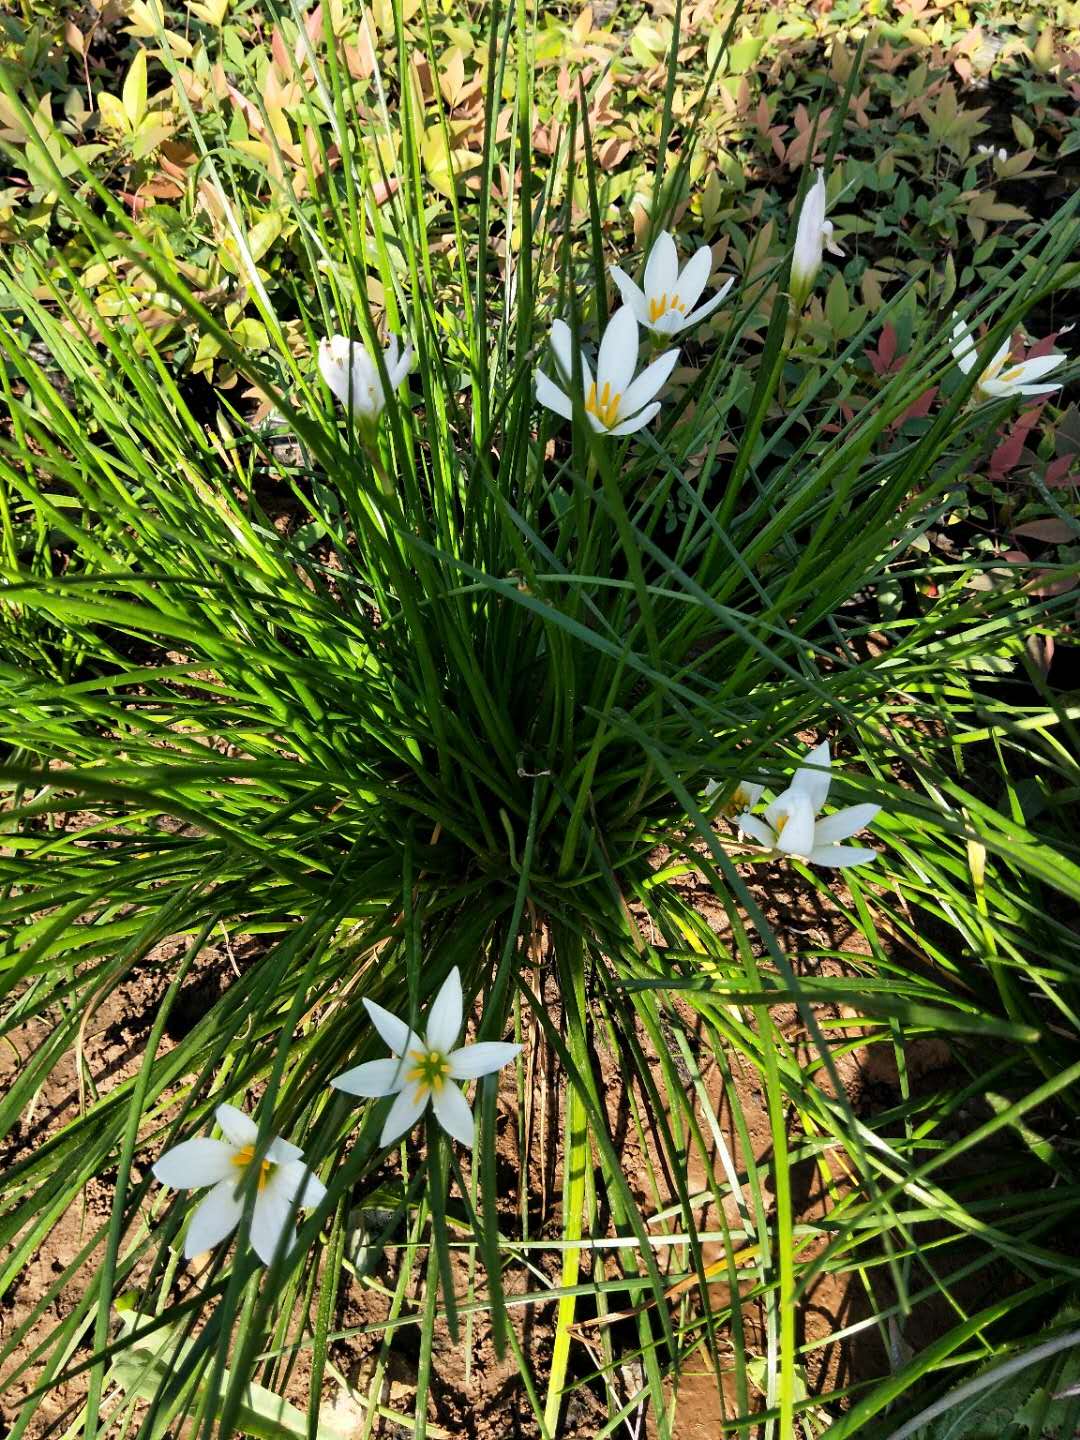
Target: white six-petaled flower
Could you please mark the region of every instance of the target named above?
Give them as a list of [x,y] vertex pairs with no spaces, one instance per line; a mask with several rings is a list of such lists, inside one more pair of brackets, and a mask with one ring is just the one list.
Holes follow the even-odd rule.
[[708,245],[702,245],[680,272],[676,243],[668,232],[661,231],[654,242],[647,261],[641,289],[617,264],[610,267],[610,272],[626,305],[641,324],[657,335],[673,335],[702,320],[719,306],[735,281],[731,276],[706,303],[694,308],[704,289],[712,270],[712,251]]
[[798,220],[790,274],[790,293],[794,304],[801,309],[808,298],[816,276],[821,266],[825,248],[838,257],[845,253],[832,239],[833,224],[825,218],[827,201],[826,182],[822,171],[818,169],[814,183],[805,196]]
[[242,1216],[245,1178],[254,1166],[258,1168],[257,1188],[250,1230],[251,1243],[259,1258],[269,1266],[281,1238],[298,1209],[317,1208],[327,1191],[305,1163],[300,1148],[276,1136],[257,1160],[258,1125],[235,1106],[221,1103],[214,1113],[224,1139],[193,1138],[163,1153],[151,1168],[157,1180],[177,1190],[213,1187],[193,1213],[185,1236],[184,1255],[189,1259],[214,1247],[232,1233]]
[[[743,814],[751,810],[758,802],[765,788],[763,784],[747,781],[740,781],[729,797],[717,810],[717,814],[729,820],[735,820]],[[719,782],[711,779],[705,787],[704,798],[709,801],[721,788]]]
[[[637,320],[629,306],[622,306],[609,321],[599,345],[595,380],[585,354],[581,353],[581,372],[584,394],[581,402],[593,430],[617,436],[627,435],[647,425],[659,411],[661,405],[654,398],[668,379],[678,359],[679,349],[671,349],[647,366],[637,378],[633,378],[637,366],[639,337]],[[552,325],[551,342],[556,364],[564,385],[569,386],[573,383],[572,334],[565,322],[556,319]],[[535,377],[537,398],[541,404],[567,419],[573,415],[573,404],[568,394],[557,386],[545,373],[537,369]]]
[[463,1024],[463,1000],[459,970],[453,967],[432,1003],[424,1039],[384,1008],[365,998],[364,1003],[372,1022],[393,1053],[389,1058],[366,1062],[336,1077],[331,1083],[337,1089],[362,1097],[396,1096],[383,1125],[379,1145],[386,1146],[412,1129],[430,1102],[441,1126],[454,1138],[471,1147],[474,1140],[474,1119],[468,1103],[456,1082],[473,1080],[494,1072],[514,1060],[522,1046],[503,1042],[483,1042],[454,1049]]
[[[980,400],[1018,396],[1037,396],[1051,393],[1060,387],[1060,382],[1045,384],[1034,383],[1066,361],[1067,356],[1061,353],[1040,356],[1014,364],[1008,364],[1011,350],[1011,338],[1006,338],[980,374],[976,383],[974,394]],[[968,325],[954,313],[955,323],[953,331],[952,354],[963,374],[970,374],[977,361],[976,346]]]
[[[368,425],[377,423],[387,401],[378,367],[363,343],[336,334],[320,342],[318,360],[320,373],[335,397],[359,420]],[[396,391],[414,366],[414,353],[411,343],[401,353],[398,337],[392,334],[383,356],[391,391]]]
[[[871,823],[882,807],[873,803],[855,805],[820,819],[816,818],[826,801],[830,784],[830,752],[827,740],[809,752],[804,765],[797,770],[788,788],[769,804],[761,817],[748,814],[749,805],[734,817],[739,829],[772,853],[801,859],[813,864],[838,868],[869,862],[878,858],[874,849],[840,844]],[[754,792],[760,797],[761,788],[745,782],[739,787],[748,799]]]

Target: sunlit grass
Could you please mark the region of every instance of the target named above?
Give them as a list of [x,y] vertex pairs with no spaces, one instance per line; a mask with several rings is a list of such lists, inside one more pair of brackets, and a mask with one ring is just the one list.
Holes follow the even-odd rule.
[[[62,1276],[82,1297],[32,1358],[38,1390],[81,1372],[90,1389],[77,1425],[93,1438],[113,1353],[111,1306],[127,1287],[181,1349],[125,1423],[140,1437],[190,1418],[196,1434],[240,1425],[250,1379],[278,1389],[298,1348],[311,1353],[311,1426],[336,1331],[334,1297],[350,1283],[349,1214],[385,1174],[380,1112],[333,1094],[332,1078],[381,1052],[358,996],[416,1021],[456,965],[487,1040],[529,1036],[557,1065],[562,1090],[560,1239],[512,1231],[497,1209],[496,1084],[480,1083],[473,1163],[442,1139],[405,1143],[394,1220],[377,1243],[408,1249],[365,1404],[372,1425],[397,1325],[420,1332],[414,1433],[423,1436],[439,1322],[459,1338],[481,1314],[516,1357],[539,1435],[557,1435],[571,1388],[593,1382],[606,1397],[611,1435],[645,1403],[660,1437],[673,1434],[681,1362],[731,1372],[737,1396],[727,1434],[810,1434],[849,1435],[888,1411],[898,1424],[954,1381],[957,1366],[1004,1356],[1052,1322],[1075,1279],[1073,1164],[1054,1133],[1075,1111],[1077,940],[1065,921],[1080,885],[1068,808],[1077,792],[1075,713],[1046,695],[1019,707],[996,693],[986,671],[1020,660],[1029,624],[1053,625],[1070,600],[968,586],[979,564],[932,565],[913,547],[940,518],[1010,402],[974,407],[940,315],[927,314],[907,364],[864,410],[844,415],[849,363],[882,323],[876,316],[804,387],[782,270],[738,289],[693,353],[695,373],[649,429],[621,443],[536,409],[531,375],[553,318],[594,343],[608,311],[605,239],[591,154],[564,148],[543,192],[531,188],[529,15],[491,15],[491,44],[516,46],[515,191],[507,201],[506,254],[491,249],[491,197],[456,191],[451,260],[431,250],[415,101],[388,80],[381,126],[400,130],[400,187],[388,198],[332,48],[306,101],[331,113],[342,166],[315,212],[281,185],[299,230],[299,316],[277,315],[249,254],[243,270],[272,347],[256,366],[88,169],[78,186],[54,174],[58,203],[92,248],[118,245],[275,406],[304,457],[291,468],[226,394],[217,424],[202,425],[133,309],[93,344],[76,321],[93,301],[73,272],[60,284],[32,250],[1,253],[14,310],[0,317],[12,425],[0,441],[4,510],[5,919],[4,1030],[50,1015],[55,1026],[0,1102],[0,1130],[9,1131],[92,1012],[172,936],[185,944],[138,1069],[9,1171],[0,1226],[9,1277],[36,1255],[90,1177],[115,1173],[113,1212]],[[836,874],[795,865],[804,885],[866,941],[837,974],[816,974],[770,924],[756,856],[713,818],[705,787],[759,775],[781,790],[810,734],[833,737],[845,765],[835,803],[880,802],[874,867]],[[261,1269],[247,1246],[218,1250],[190,1298],[175,1300],[184,1207],[153,1184],[149,1162],[245,1095],[258,1098],[259,1130],[299,1144],[329,1189],[292,1255]],[[860,1288],[895,1373],[835,1395],[802,1399],[799,1309],[815,1277],[833,1271]],[[378,340],[368,275],[378,276],[388,328],[416,345],[416,375],[386,406],[377,441],[340,416],[313,363],[318,339],[336,331]],[[969,304],[1003,338],[1036,300],[1076,277],[1072,204]],[[257,936],[262,950],[184,1038],[165,1048],[166,1022],[196,956],[219,929]],[[615,1053],[634,1123],[651,1144],[652,1194],[643,1199],[626,1176],[599,1081],[599,1051]],[[885,1114],[855,1113],[838,1066],[867,1040],[895,1054],[901,1101]],[[906,1083],[905,1048],[923,1033],[947,1036],[965,1082],[925,1097]],[[934,575],[938,598],[885,625],[870,602],[897,566]],[[206,147],[204,164],[241,258],[248,247],[230,152]],[[556,1326],[548,1373],[534,1373],[515,1326],[523,1306],[546,1307]],[[907,1357],[896,1338],[929,1298],[952,1312],[940,1339]],[[957,1280],[1006,1263],[1019,1288],[970,1313]],[[768,1113],[769,1155],[755,1156],[737,1076],[754,1075]],[[810,1224],[797,1214],[791,1169],[815,1164],[830,1208]],[[719,1065],[742,1162],[737,1163],[700,1073],[703,1053]],[[679,860],[704,878],[728,926],[711,927],[680,885]],[[891,424],[934,382],[944,390],[928,425],[893,434]],[[972,1179],[958,1161],[1006,1151],[1008,1175]],[[274,487],[304,516],[291,535],[274,528]],[[573,243],[571,174],[584,185],[590,221]],[[734,384],[742,348],[761,343],[753,388]],[[752,306],[777,286],[762,341],[750,338]],[[470,1284],[456,1295],[450,1254],[468,1246]],[[1015,777],[1036,777],[1043,808],[1029,816]],[[586,1307],[605,1323],[587,1352],[576,1325]],[[284,322],[298,317],[311,345],[304,359],[288,343]],[[710,1175],[707,1195],[687,1190],[689,1155]],[[2,1351],[10,1357],[51,1301],[47,1295]],[[559,1285],[530,1263],[545,1249],[558,1258]],[[743,1313],[753,1304],[764,1318],[761,1355]],[[528,1155],[515,1180],[528,1216]]]

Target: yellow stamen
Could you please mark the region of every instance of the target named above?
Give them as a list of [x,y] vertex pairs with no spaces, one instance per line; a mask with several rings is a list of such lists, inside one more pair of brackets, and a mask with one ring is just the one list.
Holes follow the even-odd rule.
[[450,1066],[447,1057],[441,1052],[434,1050],[425,1051],[416,1050],[410,1052],[408,1057],[412,1064],[406,1076],[408,1082],[436,1094],[440,1092],[449,1077]]
[[740,784],[730,798],[721,808],[720,814],[725,818],[732,819],[750,807],[750,797]]
[[[255,1150],[253,1145],[242,1147],[232,1158],[231,1163],[238,1168],[244,1170],[253,1162]],[[261,1190],[266,1186],[271,1168],[271,1162],[264,1158],[261,1162],[257,1189]]]
[[1021,373],[1021,366],[1018,365],[1011,368],[1000,376],[1000,380],[1004,383],[1012,383],[1020,377]]
[[[999,373],[1004,365],[1009,361],[1009,356],[1006,352],[1006,355],[991,362],[980,376],[980,384],[992,381],[999,377]],[[1015,376],[1015,368],[1001,378],[1007,381]]]
[[585,404],[585,410],[594,415],[609,429],[616,423],[621,399],[621,392],[611,393],[610,383],[606,381],[598,400],[596,382],[591,385]]
[[666,291],[659,297],[653,297],[649,302],[649,313],[650,323],[654,323],[665,315],[669,309],[681,313],[685,313],[685,306],[680,300],[679,296],[676,292],[671,296],[670,301]]
[[789,818],[787,814],[782,814],[777,819],[774,826],[777,836],[781,834],[787,823]]

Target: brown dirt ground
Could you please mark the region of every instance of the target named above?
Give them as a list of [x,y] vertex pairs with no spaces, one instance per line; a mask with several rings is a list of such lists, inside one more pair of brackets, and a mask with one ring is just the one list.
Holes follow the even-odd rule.
[[[468,1436],[480,1440],[531,1440],[538,1433],[511,1353],[498,1359],[486,1319],[479,1315],[455,1342],[443,1325],[438,1336],[429,1414],[431,1436]],[[87,1027],[83,1063],[99,1093],[106,1093],[136,1068],[168,976],[161,971],[135,975],[104,1002]],[[88,1186],[81,1205],[64,1216],[0,1307],[0,1346],[22,1322],[110,1212],[112,1180],[107,1175]],[[533,1236],[558,1236],[561,1167],[555,1061],[540,1047],[532,1074],[532,1142],[529,1147],[530,1223]],[[756,875],[759,898],[788,953],[818,949],[866,953],[859,936],[820,909],[814,893],[802,891],[792,874],[776,868]],[[2,1170],[78,1114],[80,1089],[71,1053],[54,1071],[0,1159]],[[886,1372],[889,1364],[876,1329],[869,1328],[853,1343],[826,1345],[812,1352],[807,1368],[812,1392]],[[799,1341],[822,1339],[868,1313],[866,1297],[845,1278],[823,1275],[809,1292],[799,1318]],[[602,1052],[601,1063],[612,1127],[631,1186],[646,1205],[654,1203],[648,1177],[656,1157],[629,1122],[616,1057]],[[864,1048],[844,1058],[840,1073],[853,1107],[863,1115],[893,1105],[899,1096],[891,1054]],[[217,946],[201,955],[166,1038],[167,1048],[216,998],[247,954]],[[681,1381],[677,1440],[713,1440],[722,1414],[716,1379],[704,1362],[691,1365]],[[379,1324],[389,1312],[383,1289],[396,1281],[397,1252],[389,1246],[373,1272],[380,1288],[351,1283],[340,1297],[335,1323],[342,1330]],[[381,1404],[406,1416],[414,1410],[418,1332],[409,1327],[394,1332]],[[552,1350],[553,1304],[510,1310],[517,1333],[535,1375],[543,1382]],[[27,1433],[34,1440],[61,1433],[77,1411],[83,1393],[78,1379],[40,1398]],[[378,1333],[340,1339],[331,1349],[331,1361],[363,1395],[381,1346]],[[585,1385],[574,1392],[565,1409],[562,1435],[588,1440],[608,1419],[602,1393]],[[735,1083],[756,1160],[772,1151],[768,1115],[756,1076],[744,1073]],[[919,1040],[908,1049],[912,1086],[936,1085],[955,1071],[945,1041]],[[519,1202],[512,1190],[518,1159],[513,1089],[503,1095],[500,1149],[508,1190],[499,1200],[512,1227]],[[743,1158],[720,1073],[703,1048],[699,1058],[706,1086],[737,1167]],[[808,1162],[795,1171],[796,1221],[818,1218],[828,1209],[816,1168]],[[71,1309],[77,1294],[64,1290],[19,1352],[27,1355]],[[17,1415],[33,1383],[34,1370],[0,1393],[0,1430]],[[687,894],[721,934],[726,923],[703,879],[686,881]],[[324,1384],[324,1402],[362,1427],[363,1417],[335,1381]],[[287,1378],[287,1395],[304,1407],[309,1373],[305,1351]],[[756,1303],[745,1304],[744,1322],[751,1345],[763,1336],[763,1323]],[[903,1341],[916,1347],[932,1338],[939,1324],[932,1312]],[[555,1252],[533,1252],[534,1263],[556,1284],[560,1259]],[[775,1022],[791,1038],[799,1038],[799,1021],[795,1009],[776,1009]],[[585,1325],[578,1373],[586,1373],[590,1351],[598,1356],[597,1331]],[[20,1052],[35,1046],[46,1030],[38,1021],[13,1038]],[[694,1154],[687,1178],[691,1193],[705,1188],[707,1167]],[[519,1266],[508,1271],[507,1291],[537,1286]],[[0,1053],[0,1090],[20,1061],[11,1050]],[[640,1372],[630,1363],[620,1376],[630,1395],[640,1383]],[[404,1433],[390,1421],[377,1423],[377,1440]],[[716,1215],[706,1208],[697,1215],[703,1229],[717,1228]],[[722,1385],[730,1416],[736,1395],[727,1376]],[[723,1256],[721,1245],[705,1245],[706,1264]],[[726,1305],[727,1287],[717,1284],[713,1299]],[[558,1007],[554,981],[548,979],[550,1005]],[[181,1266],[180,1293],[192,1282]],[[983,1292],[994,1279],[984,1274],[978,1282]],[[463,1290],[466,1278],[463,1259],[457,1267]],[[654,1434],[647,1416],[640,1435]]]

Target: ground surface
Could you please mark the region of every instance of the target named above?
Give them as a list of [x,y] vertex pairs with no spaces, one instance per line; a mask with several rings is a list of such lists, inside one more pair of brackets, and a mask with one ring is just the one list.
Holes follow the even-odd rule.
[[[484,1316],[476,1316],[457,1342],[440,1326],[429,1417],[432,1437],[467,1435],[478,1440],[523,1440],[538,1433],[511,1354],[499,1360]],[[836,1343],[828,1338],[868,1314],[865,1295],[851,1277],[824,1275],[814,1284],[799,1311],[800,1342],[817,1345],[805,1360],[810,1393],[879,1376],[888,1369],[885,1345],[876,1327]],[[171,947],[165,946],[88,1020],[84,1034],[82,1086],[103,1094],[135,1073],[166,982]],[[355,1281],[338,1297],[337,1328],[355,1332],[332,1346],[331,1361],[356,1389],[365,1390],[382,1347],[382,1333],[401,1253],[389,1246],[363,1286]],[[88,1186],[83,1205],[63,1217],[0,1310],[0,1338],[5,1338],[24,1321],[111,1210],[110,1175]],[[531,1074],[530,1233],[558,1238],[561,1165],[555,1060],[540,1047]],[[859,935],[833,922],[791,875],[763,872],[756,891],[779,938],[792,951],[865,952]],[[8,1169],[78,1115],[81,1089],[72,1054],[52,1074],[0,1161]],[[242,945],[210,947],[198,962],[172,1018],[163,1048],[168,1048],[214,1000],[249,955]],[[900,1095],[895,1064],[885,1049],[863,1047],[842,1058],[840,1072],[854,1109],[865,1117],[895,1106]],[[629,1183],[646,1203],[655,1156],[629,1123],[615,1058],[605,1052],[601,1058],[613,1132]],[[704,1360],[690,1366],[681,1383],[677,1440],[703,1440],[714,1435],[721,1412],[715,1377]],[[405,1417],[413,1411],[419,1332],[407,1327],[396,1330],[387,1356],[382,1404]],[[949,1086],[963,1074],[945,1041],[927,1038],[910,1043],[907,1058],[911,1088]],[[534,1374],[543,1377],[550,1359],[555,1303],[511,1311]],[[39,1399],[29,1433],[34,1439],[58,1433],[70,1422],[84,1395],[79,1377]],[[767,1161],[771,1148],[767,1110],[755,1075],[734,1077],[756,1162]],[[564,1433],[586,1440],[607,1422],[604,1392],[586,1385],[570,1396]],[[741,1170],[743,1155],[720,1073],[702,1050],[702,1075],[728,1147]],[[829,1207],[814,1163],[802,1162],[795,1182],[796,1223],[819,1220]],[[905,1354],[928,1343],[949,1316],[925,1306],[891,1340]],[[508,1186],[518,1171],[518,1136],[507,1096],[499,1148]],[[323,1399],[341,1422],[362,1429],[364,1414],[333,1380],[326,1382]],[[78,1297],[64,1290],[53,1300],[21,1352],[27,1357]],[[32,1386],[33,1371],[3,1395],[0,1422],[13,1422]],[[288,1377],[286,1392],[299,1406],[306,1406],[308,1370],[303,1353]],[[718,929],[724,922],[712,909],[707,885],[690,880],[686,891]],[[968,1297],[974,1304],[1009,1278],[984,1269]],[[753,1300],[745,1305],[743,1320],[750,1341],[764,1343],[761,1314]],[[513,1234],[521,1198],[508,1190],[501,1198],[506,1232]],[[555,1253],[534,1252],[533,1263],[557,1285],[559,1260]],[[687,1179],[691,1194],[704,1188],[707,1173],[699,1157],[692,1156]],[[14,1037],[20,1052],[34,1048],[46,1032],[36,1023]],[[800,1023],[794,1010],[774,1015],[789,1040],[798,1038]],[[509,1269],[506,1289],[536,1288],[537,1276]],[[180,1297],[196,1281],[199,1265],[181,1266],[175,1293]],[[0,1090],[19,1059],[11,1049],[0,1056]],[[633,1344],[633,1327],[616,1320],[612,1332],[616,1343]],[[633,1361],[621,1371],[629,1396],[641,1381]],[[596,1341],[597,1329],[580,1313],[580,1338]],[[723,1259],[723,1246],[706,1241],[705,1263]],[[725,1283],[714,1286],[713,1303],[726,1305],[731,1295]],[[375,1435],[401,1434],[400,1428],[385,1418]],[[707,1207],[698,1216],[703,1231],[717,1228]],[[728,1376],[723,1386],[730,1416],[736,1397]],[[807,971],[825,965],[838,973],[840,961],[807,962]],[[457,1269],[464,1289],[466,1261],[461,1258]]]

